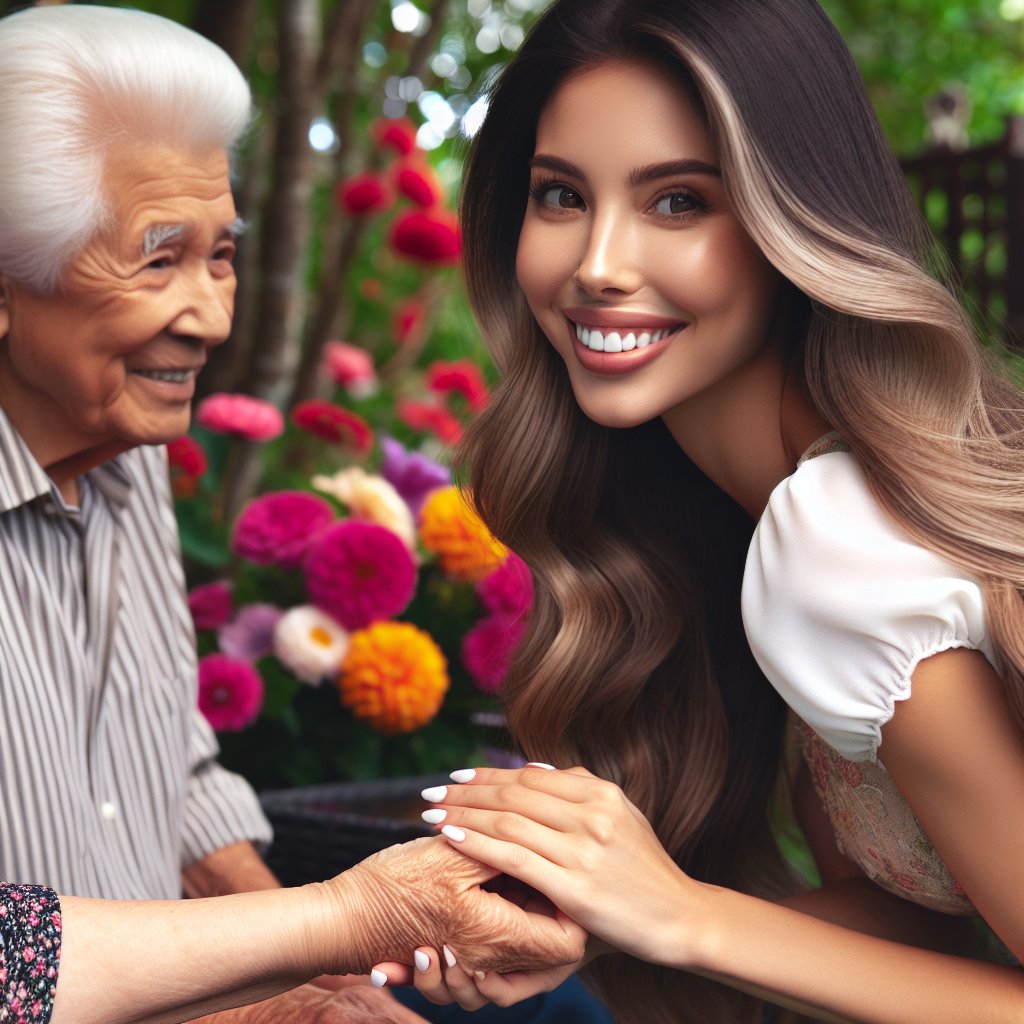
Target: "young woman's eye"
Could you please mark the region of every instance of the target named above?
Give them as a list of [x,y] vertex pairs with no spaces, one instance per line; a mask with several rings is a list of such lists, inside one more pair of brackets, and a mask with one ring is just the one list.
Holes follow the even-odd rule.
[[685,191],[676,191],[664,195],[657,199],[653,205],[655,212],[662,216],[671,217],[691,213],[704,208],[706,205],[693,194]]
[[529,194],[542,206],[557,209],[565,210],[584,209],[585,205],[583,198],[577,191],[566,185],[557,184],[542,185],[531,189]]

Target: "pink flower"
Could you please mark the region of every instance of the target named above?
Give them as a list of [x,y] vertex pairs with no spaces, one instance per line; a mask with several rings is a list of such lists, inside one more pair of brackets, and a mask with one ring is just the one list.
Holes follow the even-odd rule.
[[216,731],[240,731],[255,720],[263,704],[264,688],[261,676],[249,663],[220,654],[210,654],[199,660],[199,708]]
[[225,580],[197,586],[190,591],[188,597],[188,605],[197,631],[217,629],[229,620],[232,614],[232,598],[230,585]]
[[521,618],[528,612],[532,604],[533,592],[532,576],[526,564],[514,552],[509,552],[508,558],[500,566],[476,585],[477,594],[484,607],[493,615],[514,620]]
[[280,411],[268,402],[241,394],[218,393],[209,396],[199,404],[196,420],[199,425],[213,432],[234,434],[253,441],[267,441],[279,436],[284,431],[284,419]]
[[332,616],[348,631],[361,629],[376,621],[389,618],[403,611],[413,596],[416,583],[416,569],[412,556],[404,543],[395,533],[383,526],[358,520],[347,520],[332,526],[310,547],[305,563],[306,588],[313,603]]
[[416,262],[429,265],[449,266],[458,264],[461,251],[461,237],[456,216],[448,211],[434,209],[429,211],[417,210],[404,212],[394,222],[390,236],[390,243],[395,252]]
[[249,502],[242,511],[235,523],[231,543],[232,552],[259,565],[278,565],[287,569],[296,568],[301,562],[309,546],[334,519],[334,510],[326,500],[303,491],[282,491],[263,495]]
[[339,205],[352,216],[369,216],[386,210],[391,204],[393,197],[384,179],[373,172],[365,172],[342,181],[335,188],[335,198]]
[[273,605],[264,603],[252,603],[241,608],[233,620],[222,626],[218,632],[218,644],[222,652],[231,657],[252,662],[272,652],[274,632],[278,622],[283,614],[282,610]]
[[371,124],[371,133],[377,144],[391,149],[401,156],[408,156],[416,146],[416,138],[417,130],[415,125],[409,118],[397,118],[395,119],[378,119]]
[[339,340],[326,342],[323,349],[321,367],[321,373],[336,384],[345,388],[356,397],[372,394],[376,387],[377,381],[375,369],[372,357],[365,349]]
[[417,160],[400,164],[394,178],[398,191],[418,206],[428,208],[435,206],[444,198],[443,189],[433,168],[424,162]]
[[488,403],[489,393],[479,366],[470,360],[466,359],[449,362],[437,361],[427,369],[427,385],[431,391],[440,394],[458,393],[464,398],[470,410],[475,413],[483,410]]
[[526,623],[493,616],[479,621],[464,637],[461,650],[463,662],[478,689],[489,694],[497,694],[507,674],[517,647],[524,633]]

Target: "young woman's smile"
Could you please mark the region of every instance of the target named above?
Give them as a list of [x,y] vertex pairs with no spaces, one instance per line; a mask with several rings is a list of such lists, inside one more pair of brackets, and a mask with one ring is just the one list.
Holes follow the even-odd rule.
[[569,78],[556,90],[540,118],[531,170],[530,198],[517,251],[517,277],[532,310],[547,338],[564,359],[577,400],[588,417],[608,426],[630,426],[662,415],[670,424],[674,411],[702,396],[735,391],[726,385],[762,350],[771,330],[780,279],[733,215],[702,117],[677,78],[649,63],[609,62]]

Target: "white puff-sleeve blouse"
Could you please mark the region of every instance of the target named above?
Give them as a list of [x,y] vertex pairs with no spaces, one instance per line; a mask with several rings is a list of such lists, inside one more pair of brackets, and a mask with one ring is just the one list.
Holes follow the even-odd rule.
[[742,595],[743,619],[750,647],[764,674],[801,721],[801,746],[817,791],[830,818],[840,849],[878,883],[906,898],[948,913],[971,913],[971,905],[935,851],[879,757],[881,729],[892,717],[895,702],[910,697],[912,671],[922,659],[949,648],[976,648],[992,660],[980,587],[960,570],[913,541],[882,510],[870,492],[858,463],[850,451],[818,442],[773,492],[755,531],[747,556]]
[[797,470],[776,487],[753,536],[746,563],[742,597],[743,618],[749,644],[763,672],[801,719],[843,756],[854,761],[875,761],[882,726],[893,716],[894,702],[909,697],[911,675],[920,660],[951,647],[977,648],[991,658],[980,586],[938,555],[918,545],[885,514],[871,494],[856,459],[849,451],[836,450],[800,461]]

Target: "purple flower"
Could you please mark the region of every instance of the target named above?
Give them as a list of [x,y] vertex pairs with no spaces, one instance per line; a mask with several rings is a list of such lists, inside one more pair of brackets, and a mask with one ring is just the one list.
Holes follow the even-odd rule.
[[280,609],[273,605],[262,603],[252,603],[241,608],[233,620],[221,627],[218,633],[218,643],[222,652],[228,656],[246,661],[253,662],[272,652],[274,631],[283,613]]
[[199,691],[198,706],[215,731],[240,731],[255,720],[263,703],[264,687],[261,676],[249,663],[218,654],[212,654],[200,659],[198,669]]
[[452,479],[450,470],[417,452],[410,452],[398,441],[385,437],[380,441],[384,457],[380,474],[392,484],[417,516],[429,493],[439,488],[450,485]]
[[235,523],[231,543],[232,551],[241,557],[260,565],[278,565],[289,570],[298,567],[311,543],[317,538],[334,518],[334,509],[325,499],[300,491],[281,491],[263,495],[247,503]]
[[305,562],[306,587],[313,604],[336,619],[347,631],[358,630],[374,622],[392,617],[403,611],[412,598],[416,584],[416,567],[408,548],[394,532],[380,525],[358,520],[346,520],[331,527],[310,547]]
[[212,583],[197,586],[188,593],[188,605],[197,631],[217,629],[230,619],[232,612],[232,599],[230,585],[224,581],[217,581]]

